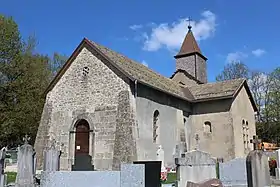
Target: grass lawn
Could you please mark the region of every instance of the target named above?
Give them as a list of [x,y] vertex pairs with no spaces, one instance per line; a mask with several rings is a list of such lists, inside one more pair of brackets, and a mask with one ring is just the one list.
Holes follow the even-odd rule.
[[15,172],[8,172],[4,173],[7,174],[7,184],[15,182],[17,173]]
[[168,184],[175,183],[176,179],[176,173],[168,173],[167,178],[167,180],[161,183],[164,184]]

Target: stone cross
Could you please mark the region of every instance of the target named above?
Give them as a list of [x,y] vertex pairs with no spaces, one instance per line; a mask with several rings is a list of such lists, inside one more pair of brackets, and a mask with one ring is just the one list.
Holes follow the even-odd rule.
[[24,144],[28,144],[28,142],[30,139],[30,137],[26,134],[23,138]]
[[195,135],[196,145],[195,150],[198,150],[199,148],[199,141],[200,139],[198,134]]
[[256,150],[258,149],[258,144],[261,143],[261,139],[258,139],[258,136],[253,136],[253,139],[250,140],[250,143],[252,143],[255,151]]

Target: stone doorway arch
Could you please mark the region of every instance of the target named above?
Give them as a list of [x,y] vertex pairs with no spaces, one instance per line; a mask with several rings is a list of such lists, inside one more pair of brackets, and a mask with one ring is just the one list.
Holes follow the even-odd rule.
[[74,165],[72,165],[72,170],[75,171],[89,171],[94,169],[92,163],[92,157],[90,154],[90,135],[91,129],[90,131],[90,126],[87,120],[83,119],[81,119],[77,121],[74,127],[75,139],[75,143],[74,141],[75,146],[74,153]]

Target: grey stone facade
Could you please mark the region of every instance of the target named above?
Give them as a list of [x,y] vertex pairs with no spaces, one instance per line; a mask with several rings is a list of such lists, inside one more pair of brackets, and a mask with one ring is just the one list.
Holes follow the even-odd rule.
[[[213,94],[212,92],[218,90],[210,86],[207,90],[196,83],[199,81],[207,83],[206,62],[201,56],[196,54],[189,56],[181,57],[176,59],[176,68],[185,70],[192,76],[197,76],[198,81],[191,79],[181,72],[177,72],[171,80],[154,73],[140,64],[132,64],[123,56],[101,47],[103,53],[107,53],[115,62],[119,66],[123,65],[125,72],[113,65],[114,63],[86,44],[77,54],[69,66],[50,90],[46,97],[46,101],[35,143],[35,149],[37,154],[38,170],[42,165],[42,155],[44,147],[50,146],[50,140],[55,139],[62,152],[60,163],[60,170],[70,170],[75,161],[75,134],[76,124],[82,119],[87,121],[90,127],[89,138],[89,154],[92,158],[92,163],[96,170],[119,170],[120,163],[129,163],[139,160],[156,160],[157,146],[161,145],[164,151],[164,166],[173,166],[175,161],[173,157],[175,146],[185,141],[187,151],[193,150],[197,145],[194,135],[199,134],[199,146],[201,150],[209,152],[213,157],[221,157],[225,160],[244,156],[252,147],[246,147],[243,139],[244,135],[242,121],[248,122],[246,133],[250,139],[256,133],[255,128],[254,109],[244,85],[235,97],[198,102],[193,98],[183,97],[182,86],[176,84],[182,81],[190,89],[193,94],[197,97]],[[158,127],[156,134],[157,141],[154,141],[154,127],[155,121],[154,114],[158,112],[156,123]],[[219,88],[218,94],[223,94],[224,90]],[[131,74],[138,78],[132,79]],[[176,91],[175,95],[169,92]]]
[[207,67],[206,60],[205,60],[199,55],[195,53],[194,53],[187,56],[178,57],[176,60],[176,70],[180,70],[178,69],[184,70],[198,80],[203,83],[207,83]]
[[[97,54],[92,53],[89,49],[84,47],[68,69],[60,79],[52,90],[48,94],[46,98],[46,102],[42,116],[35,143],[35,149],[37,153],[38,170],[42,167],[42,154],[44,147],[49,146],[49,141],[55,139],[59,144],[63,152],[61,156],[61,170],[70,170],[71,166],[74,162],[75,136],[71,131],[75,131],[75,125],[80,118],[87,120],[90,125],[91,130],[90,139],[90,154],[93,159],[93,163],[96,169],[112,169],[114,153],[114,146],[116,138],[115,134],[118,115],[118,110],[121,110],[118,105],[118,100],[120,92],[125,91],[132,95],[129,83],[121,74]],[[83,67],[89,67],[89,73],[85,76],[83,73]],[[131,103],[131,98],[126,98],[130,100],[125,103]],[[129,119],[135,115],[128,115]]]

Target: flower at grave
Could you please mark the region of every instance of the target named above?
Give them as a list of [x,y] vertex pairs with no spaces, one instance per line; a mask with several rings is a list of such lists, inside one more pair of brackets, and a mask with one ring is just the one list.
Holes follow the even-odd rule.
[[166,181],[167,179],[167,172],[161,172],[161,181]]
[[277,161],[275,159],[271,159],[270,161],[269,159],[269,163],[270,175],[272,176],[276,176],[276,173],[275,168],[277,168]]
[[275,159],[273,159],[269,161],[269,167],[272,168],[276,168],[277,167],[277,163]]

